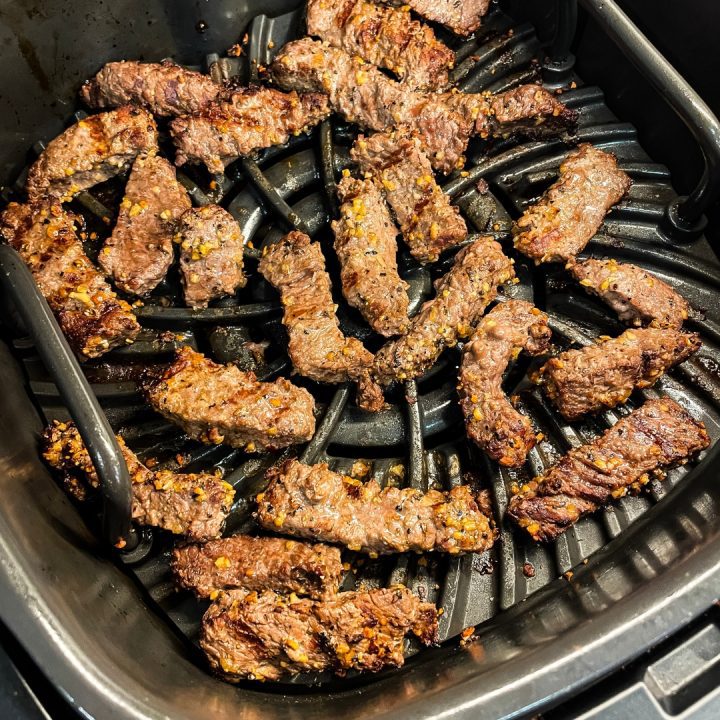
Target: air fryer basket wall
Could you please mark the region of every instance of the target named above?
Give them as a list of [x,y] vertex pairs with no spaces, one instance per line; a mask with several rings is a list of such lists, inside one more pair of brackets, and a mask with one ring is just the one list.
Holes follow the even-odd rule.
[[[717,595],[718,512],[711,488],[719,464],[716,451],[673,492],[577,571],[570,581],[561,579],[512,609],[500,614],[483,627],[479,641],[459,650],[454,644],[416,656],[404,670],[370,682],[351,683],[337,693],[298,690],[291,696],[265,692],[262,686],[228,687],[210,678],[129,577],[108,562],[37,460],[36,439],[39,421],[23,390],[20,371],[4,348],[0,358],[0,375],[10,391],[0,422],[0,481],[7,501],[0,512],[3,593],[0,614],[53,681],[67,692],[74,703],[96,717],[236,717],[237,713],[321,717],[343,713],[351,717],[404,713],[422,716],[443,712],[492,717],[558,699],[606,673],[705,609]],[[75,85],[108,58],[143,56],[153,60],[168,54],[187,62],[198,62],[205,53],[231,45],[244,19],[209,18],[203,5],[200,14],[182,19],[183,32],[176,48],[169,38],[146,37],[136,16],[130,46],[84,55],[78,62],[59,63],[65,70],[67,108],[72,108]],[[15,164],[34,139],[53,136],[62,126],[38,126],[50,116],[37,111],[26,114],[28,142],[14,141],[7,164]],[[116,35],[102,5],[92,5],[99,36]],[[27,36],[39,27],[15,8],[15,36],[22,25]],[[161,8],[150,8],[148,18],[159,37]],[[24,56],[41,84],[30,47],[25,40]],[[198,36],[195,23],[205,21],[208,31]],[[63,19],[39,22],[45,30]],[[43,71],[50,89],[56,80]],[[216,27],[224,32],[207,41]],[[58,113],[66,122],[69,111]]]

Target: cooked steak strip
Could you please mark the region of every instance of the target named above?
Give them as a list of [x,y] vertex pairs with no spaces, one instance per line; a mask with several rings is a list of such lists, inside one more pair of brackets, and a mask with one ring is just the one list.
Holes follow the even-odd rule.
[[328,545],[307,543],[272,537],[254,537],[238,535],[201,544],[193,544],[173,549],[171,566],[175,580],[180,587],[191,590],[200,598],[216,599],[222,590],[241,589],[249,591],[271,590],[283,594],[294,593],[320,599],[337,594],[343,573],[340,549]]
[[236,682],[242,679],[271,680],[301,672],[331,670],[342,676],[349,670],[377,671],[390,666],[403,666],[404,637],[412,632],[425,645],[437,644],[438,638],[437,609],[430,603],[421,602],[407,587],[396,587],[343,593],[321,601],[305,599],[285,599],[270,591],[262,592],[229,591],[209,607],[202,621],[200,644],[209,659],[211,668],[226,680]]
[[254,86],[237,90],[221,100],[210,104],[198,113],[179,117],[170,122],[170,132],[176,147],[176,164],[181,165],[187,162],[205,164],[211,173],[222,173],[226,165],[239,157],[249,155],[258,150],[287,142],[292,135],[297,135],[308,130],[329,115],[330,111],[326,96],[316,93],[298,95],[294,92],[284,93],[272,88]]
[[634,389],[651,387],[664,372],[685,360],[700,348],[701,342],[698,333],[685,333],[670,329],[658,328],[644,328],[624,331],[620,336],[577,350],[569,350],[550,360],[541,368],[540,377],[547,395],[566,419],[575,420],[586,414],[613,407],[626,401]]
[[351,122],[376,131],[386,131],[398,126],[405,126],[417,133],[433,167],[447,173],[464,163],[463,156],[474,124],[449,108],[440,96],[415,92],[403,85],[390,79],[375,67],[341,50],[307,37],[286,44],[272,63],[271,72],[274,79],[284,89],[293,89],[299,92],[322,92],[327,93],[331,107]]
[[397,265],[397,231],[382,194],[371,180],[359,180],[345,176],[338,185],[338,196],[341,202],[340,219],[332,223],[335,239],[334,247],[340,262],[343,293],[349,304],[358,309],[373,329],[380,334],[388,337],[404,333],[408,326],[408,285],[399,277]]
[[223,444],[244,448],[249,451],[275,449],[310,440],[315,431],[314,400],[307,390],[294,386],[288,379],[280,378],[272,382],[258,382],[254,373],[242,371],[232,364],[220,365],[184,345],[179,351],[175,360],[156,381],[149,381],[144,388],[146,399],[155,410],[179,426],[192,438],[208,444]]
[[558,132],[564,129],[571,129],[577,124],[578,112],[567,107],[553,94],[538,84],[525,84],[495,95],[487,93],[463,93],[456,91],[445,93],[440,96],[447,105],[464,117],[474,122],[474,132],[484,138],[491,136],[505,137],[516,133],[535,138]]
[[515,247],[537,263],[552,261],[567,261],[583,250],[600,227],[606,214],[627,192],[632,181],[618,166],[615,156],[587,144],[581,144],[560,166],[558,180],[551,186],[540,201],[528,208],[513,228]]
[[82,359],[99,357],[114,347],[131,343],[141,329],[129,305],[118,298],[106,281],[89,260],[76,233],[76,218],[54,203],[35,207],[10,203],[0,217],[0,236],[18,252],[31,271],[40,290],[45,297],[72,349]]
[[709,446],[710,439],[702,423],[695,420],[676,402],[665,397],[649,401],[622,419],[593,442],[573,449],[543,475],[524,485],[508,504],[508,516],[536,540],[548,541],[554,539],[579,519],[631,491],[636,492],[649,481],[651,473],[657,473],[660,468],[683,463],[693,455]]
[[78,193],[124,172],[140,153],[153,154],[157,149],[157,129],[154,120],[148,111],[135,107],[125,106],[116,110],[97,114],[79,121],[52,140],[29,170],[26,185],[26,190],[31,201],[43,201],[50,196],[66,202]]
[[503,254],[501,246],[489,237],[483,237],[460,251],[451,270],[435,283],[436,297],[426,303],[412,319],[410,328],[405,336],[389,342],[380,349],[375,357],[374,372],[380,384],[387,384],[393,381],[416,378],[426,372],[437,360],[444,348],[453,346],[461,339],[471,335],[473,327],[488,305],[496,296],[498,286],[514,278],[513,262]]
[[[490,4],[490,0],[409,0],[408,6],[419,15],[431,21],[443,24],[455,33],[462,36],[467,36],[479,28],[481,24],[481,19],[488,11]],[[404,5],[403,0],[388,0],[389,4],[396,5]]]
[[412,19],[407,5],[399,9],[385,6],[364,0],[309,0],[307,6],[307,30],[309,35],[313,35],[352,55],[357,55],[374,65],[390,70],[410,88],[420,90],[438,90],[448,85],[448,70],[454,66],[455,54],[446,46],[437,40],[433,31],[430,27]]
[[243,258],[244,240],[238,223],[226,210],[216,205],[207,205],[186,211],[179,220],[176,239],[180,246],[180,270],[186,304],[193,308],[205,308],[210,301],[228,295],[232,295],[247,283],[243,271]]
[[[125,444],[119,435],[117,439],[128,469],[132,484],[132,518],[139,524],[161,528],[196,541],[202,541],[220,536],[234,498],[234,488],[216,475],[206,473],[194,474],[183,474],[165,470],[154,472],[147,468]],[[60,423],[56,421],[45,430],[43,437],[43,456],[50,466],[62,472],[67,490],[81,501],[87,498],[88,488],[99,488],[99,480],[89,455],[75,426],[71,423]]]
[[356,338],[344,336],[339,326],[331,291],[331,280],[325,268],[325,262],[320,245],[301,232],[293,231],[278,242],[264,248],[259,267],[261,273],[280,293],[284,309],[283,322],[289,333],[288,353],[297,371],[302,375],[316,381],[329,383],[358,382],[358,404],[370,410],[379,410],[384,402],[381,391],[370,379],[369,374],[374,356]]
[[631,264],[619,263],[615,259],[601,260],[590,259],[585,261],[571,264],[570,270],[572,274],[588,292],[598,296],[616,312],[621,320],[631,325],[638,326],[645,324],[675,329],[679,329],[688,316],[689,306],[685,299],[663,281],[639,267]]
[[433,262],[437,260],[441,252],[458,244],[467,236],[467,227],[457,208],[451,205],[449,197],[444,194],[435,180],[430,163],[417,138],[406,133],[395,131],[390,133],[376,133],[367,138],[360,136],[351,150],[351,155],[363,172],[370,174],[383,189],[401,228],[403,237],[413,256],[421,263]]
[[459,377],[460,404],[464,414],[468,436],[493,459],[506,466],[518,466],[523,464],[529,451],[536,444],[536,435],[530,420],[515,409],[501,388],[506,365],[523,350],[534,356],[547,351],[551,334],[546,315],[527,302],[519,300],[509,300],[496,307],[482,319],[470,340],[464,347]]
[[175,224],[179,217],[192,206],[187,192],[177,180],[174,167],[161,156],[143,156],[136,159],[129,177],[115,228],[99,254],[98,260],[104,272],[112,276],[117,286],[125,292],[142,296],[152,291],[165,276],[174,258],[173,239]]
[[129,104],[142,106],[157,116],[170,116],[197,113],[217,97],[223,88],[206,75],[186,69],[170,61],[159,63],[145,63],[133,61],[108,62],[92,79],[85,82],[81,89],[81,97],[86,104],[94,108],[110,108]]
[[495,533],[490,520],[483,511],[484,500],[481,496],[475,497],[468,486],[458,486],[447,492],[432,490],[425,493],[412,488],[381,487],[374,481],[364,482],[333,472],[326,464],[308,465],[292,459],[267,471],[269,483],[265,491],[258,496],[258,520],[262,526],[286,534],[344,545],[350,549],[373,555],[409,552],[441,551],[453,554],[488,550],[494,543]]

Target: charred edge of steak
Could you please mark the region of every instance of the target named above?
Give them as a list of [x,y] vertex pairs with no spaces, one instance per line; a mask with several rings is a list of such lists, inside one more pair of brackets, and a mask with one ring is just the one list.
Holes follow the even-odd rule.
[[579,519],[629,492],[638,492],[660,468],[684,463],[695,454],[709,446],[710,440],[703,424],[695,419],[673,400],[666,397],[649,401],[619,421],[595,441],[572,450],[543,475],[524,485],[511,500],[508,509],[508,516],[535,540],[547,541],[556,538]]

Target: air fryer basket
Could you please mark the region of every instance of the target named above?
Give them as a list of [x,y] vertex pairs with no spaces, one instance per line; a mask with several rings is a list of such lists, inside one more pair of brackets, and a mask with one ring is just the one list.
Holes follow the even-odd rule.
[[[185,717],[293,714],[306,716],[461,713],[492,717],[553,702],[603,675],[707,608],[717,595],[718,510],[712,488],[719,462],[714,448],[699,466],[674,469],[644,497],[625,499],[572,528],[552,546],[536,546],[502,526],[500,540],[491,553],[460,558],[401,559],[356,562],[343,587],[402,582],[442,607],[442,647],[413,656],[404,670],[341,680],[311,677],[288,683],[229,687],[209,677],[193,644],[202,610],[195,601],[173,592],[167,569],[168,538],[145,531],[132,536],[124,553],[107,558],[37,461],[36,436],[39,421],[21,388],[22,376],[43,418],[74,416],[103,471],[105,538],[126,534],[128,483],[109,428],[119,429],[132,448],[170,468],[223,468],[240,495],[229,529],[251,527],[251,500],[272,457],[253,458],[225,447],[199,447],[143,406],[133,380],[138,368],[167,361],[175,347],[189,343],[221,360],[253,364],[242,348],[246,340],[270,339],[267,363],[253,369],[268,378],[288,371],[277,301],[257,279],[237,298],[202,312],[173,307],[176,285],[171,277],[160,291],[169,301],[148,302],[137,311],[145,330],[139,341],[86,366],[91,393],[24,268],[6,249],[0,249],[4,284],[30,334],[41,341],[14,340],[13,357],[3,347],[0,368],[7,390],[0,448],[5,506],[0,511],[2,617],[48,675],[84,710],[95,717]],[[543,54],[534,28],[494,9],[479,37],[464,44],[446,37],[458,50],[460,87],[467,90],[501,90],[542,75],[547,82],[574,86],[561,97],[582,116],[577,138],[613,151],[635,182],[629,198],[611,213],[588,252],[641,264],[678,287],[698,311],[689,323],[704,336],[700,354],[621,409],[573,426],[562,423],[536,390],[520,381],[527,367],[516,367],[508,382],[546,437],[530,457],[529,471],[536,475],[570,447],[592,437],[646,397],[662,392],[679,400],[706,423],[714,441],[720,434],[720,378],[717,371],[720,311],[713,302],[720,284],[720,267],[702,233],[702,211],[717,189],[717,123],[665,68],[651,45],[641,42],[612,3],[586,0],[587,11],[622,45],[632,41],[630,54],[679,106],[705,153],[708,170],[689,200],[676,197],[667,170],[645,155],[634,126],[617,120],[598,88],[585,86],[574,74],[567,50],[572,28],[572,2],[559,2],[559,28],[544,69],[532,61]],[[307,462],[326,461],[348,473],[359,458],[380,481],[446,487],[469,478],[493,489],[495,517],[503,517],[510,484],[524,475],[496,468],[466,446],[454,397],[455,354],[449,351],[429,374],[390,397],[394,407],[375,418],[354,409],[348,386],[333,390],[308,383],[323,412],[318,433],[302,454]],[[293,226],[307,229],[327,247],[335,178],[347,163],[352,131],[334,118],[312,134],[231,166],[216,188],[204,174],[187,169],[183,178],[195,202],[220,201],[233,213],[256,248]],[[508,242],[510,221],[550,183],[569,147],[562,138],[537,142],[506,141],[470,147],[467,177],[451,176],[445,186],[474,230]],[[245,57],[227,59],[211,53],[232,44],[253,13],[225,22],[232,3],[218,3],[217,17],[192,16],[191,3],[180,3],[180,11],[167,15],[175,46],[148,47],[135,47],[84,55],[79,72],[90,75],[105,59],[140,56],[153,61],[166,55],[247,81],[302,24],[301,10],[250,21]],[[518,259],[519,284],[511,290],[549,312],[557,343],[586,343],[599,334],[618,334],[620,327],[611,314],[572,285],[561,270],[538,270]],[[448,268],[443,262],[429,272],[404,257],[401,266],[415,308],[427,297],[431,279]],[[80,197],[80,210],[100,231],[113,192]],[[354,313],[341,306],[343,329],[369,342],[374,342]],[[159,8],[151,7],[134,24],[163,29]],[[480,624],[477,640],[460,649],[455,638],[466,627]],[[108,34],[104,7],[93,6],[93,20]]]

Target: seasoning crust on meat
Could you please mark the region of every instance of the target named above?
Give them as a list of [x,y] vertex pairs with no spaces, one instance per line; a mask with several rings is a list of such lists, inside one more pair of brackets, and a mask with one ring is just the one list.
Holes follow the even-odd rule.
[[176,239],[180,246],[180,270],[186,304],[193,308],[206,308],[210,301],[228,295],[232,295],[246,284],[246,278],[243,273],[243,261],[244,239],[238,223],[226,210],[216,205],[208,205],[187,210],[180,219],[177,229]]
[[685,333],[669,329],[653,328],[644,328],[626,331],[616,338],[611,338],[578,350],[569,350],[550,360],[540,369],[540,378],[546,394],[564,417],[569,420],[575,420],[586,414],[613,407],[626,401],[634,390],[652,386],[662,374],[675,365],[684,361],[700,348],[701,342],[698,333]]
[[404,333],[408,326],[408,285],[399,277],[397,265],[397,231],[383,196],[372,181],[352,179],[348,174],[339,183],[337,191],[341,203],[339,220],[331,222],[335,237],[334,247],[340,262],[343,294],[350,305],[358,309],[373,329],[380,334],[388,337]]
[[590,259],[581,262],[573,263],[570,267],[570,272],[588,292],[599,297],[618,314],[619,319],[630,325],[637,326],[648,324],[653,326],[679,329],[688,316],[689,306],[686,300],[667,284],[650,273],[635,265],[624,263],[618,263],[615,259],[603,260]]
[[50,197],[66,202],[78,193],[124,172],[140,153],[152,154],[157,151],[157,129],[153,117],[144,109],[128,106],[102,113],[80,120],[51,141],[28,171],[26,188],[30,201],[44,201]]
[[284,93],[272,88],[249,86],[235,91],[218,101],[205,106],[200,112],[175,118],[170,124],[170,132],[176,147],[176,164],[203,163],[211,173],[222,173],[226,165],[239,157],[249,155],[261,149],[286,143],[292,135],[298,135],[310,129],[330,114],[327,98],[318,92],[299,95],[295,92]]
[[245,535],[237,536],[177,547],[173,550],[171,565],[176,583],[181,587],[192,591],[200,598],[217,599],[221,591],[236,589],[255,591],[271,590],[283,594],[306,595],[319,600],[336,594],[344,572],[339,548],[318,543],[314,544],[273,537],[253,537]]
[[341,676],[349,670],[378,671],[386,667],[402,667],[405,635],[413,634],[425,645],[436,644],[438,635],[437,610],[431,603],[423,602],[403,585],[390,588],[341,593],[321,601],[282,597],[270,591],[258,592],[231,591],[222,595],[207,611],[202,622],[200,644],[209,659],[211,668],[226,680],[236,682],[242,679],[273,680],[303,672],[330,670]]
[[[458,35],[467,36],[479,28],[481,24],[481,18],[487,14],[490,4],[490,0],[411,0],[406,4],[419,15],[427,19],[444,25]],[[405,5],[404,0],[390,0],[390,4],[397,5]]]
[[160,117],[197,113],[216,98],[224,90],[222,86],[214,82],[210,76],[186,69],[169,60],[159,63],[146,63],[133,61],[108,62],[92,79],[85,82],[81,89],[81,97],[86,104],[94,108],[112,108],[128,104],[140,106]]
[[370,174],[384,191],[398,221],[405,241],[412,255],[421,263],[434,262],[439,258],[440,253],[460,243],[467,235],[467,227],[457,208],[451,205],[449,197],[442,192],[434,177],[430,162],[416,137],[395,131],[391,133],[377,133],[366,138],[361,135],[351,149],[351,157],[357,162],[364,173]]
[[629,190],[632,181],[618,166],[615,156],[587,144],[582,144],[564,160],[559,169],[559,178],[549,189],[540,201],[528,208],[513,228],[515,248],[538,263],[552,261],[568,261],[584,249],[600,227],[606,214]]
[[390,70],[410,88],[420,90],[438,90],[448,85],[448,70],[454,66],[455,54],[438,40],[430,27],[412,19],[408,6],[394,8],[363,0],[309,0],[307,4],[307,30],[309,35],[313,35],[350,54],[359,56],[371,64]]
[[289,43],[283,47],[270,68],[273,79],[284,89],[302,92],[322,92],[327,94],[332,109],[341,114],[349,121],[374,131],[385,131],[403,125],[417,134],[433,167],[446,173],[464,164],[464,153],[473,128],[472,121],[464,118],[448,106],[439,95],[416,93],[403,84],[392,80],[375,67],[341,50],[307,37]]
[[[185,474],[164,470],[153,472],[140,462],[133,452],[126,446],[122,438],[118,436],[117,440],[128,469],[132,485],[132,518],[140,524],[158,527],[199,542],[220,536],[234,498],[234,488],[219,477],[208,473]],[[60,423],[56,421],[45,429],[42,442],[43,456],[49,465],[63,474],[66,489],[79,500],[85,500],[89,488],[99,488],[99,480],[89,455],[77,429],[72,423]]]
[[326,464],[306,465],[296,460],[289,460],[267,471],[269,483],[265,491],[258,496],[258,520],[263,527],[287,534],[344,545],[350,549],[374,555],[412,551],[416,552],[439,551],[453,554],[484,551],[492,546],[496,535],[490,520],[482,510],[484,503],[481,497],[475,497],[468,486],[458,486],[447,492],[432,490],[425,493],[411,488],[380,487],[375,481],[363,482],[332,471]]
[[34,207],[11,202],[0,217],[0,234],[20,255],[29,268],[41,292],[46,299],[72,349],[82,359],[96,358],[115,347],[131,343],[138,334],[140,327],[128,303],[118,298],[109,285],[88,258],[76,233],[76,218],[56,203]]
[[174,167],[162,157],[156,156],[140,156],[135,160],[128,180],[115,227],[98,256],[98,261],[105,273],[111,275],[116,285],[125,292],[142,296],[151,292],[165,277],[174,259],[173,240],[175,225],[179,217],[192,206],[187,192],[177,180]]
[[536,435],[530,420],[514,408],[501,386],[507,364],[523,350],[534,356],[547,351],[551,334],[545,314],[526,301],[509,300],[497,306],[482,319],[470,340],[464,347],[459,379],[460,404],[464,414],[468,436],[493,459],[506,466],[518,466],[523,464],[529,451],[536,443]]
[[492,300],[496,297],[498,286],[515,278],[512,260],[503,254],[501,246],[490,237],[482,237],[460,251],[450,271],[435,283],[436,296],[424,304],[420,311],[412,318],[410,328],[405,336],[389,342],[380,349],[375,357],[374,374],[380,384],[388,384],[393,381],[417,378],[431,368],[445,348],[455,346],[459,339],[470,337],[474,325]]
[[675,401],[666,397],[649,401],[619,421],[595,441],[572,450],[543,475],[524,485],[509,503],[508,516],[536,540],[548,541],[554,539],[579,519],[629,492],[638,492],[660,468],[682,463],[698,452],[708,447],[710,440],[703,424],[695,420]]
[[343,336],[335,312],[336,308],[332,296],[330,278],[325,268],[325,261],[320,245],[301,232],[293,231],[277,242],[264,248],[258,271],[279,291],[284,309],[283,322],[289,333],[288,352],[295,368],[302,375],[316,381],[329,383],[358,382],[358,404],[370,410],[379,410],[384,404],[381,390],[371,381],[369,375],[373,357],[357,338]]
[[243,371],[231,364],[221,366],[185,345],[158,381],[145,385],[145,396],[155,410],[179,426],[192,438],[208,444],[225,444],[250,451],[276,449],[310,440],[315,432],[314,400],[308,391],[297,387],[284,377],[271,382],[259,382],[254,373]]

